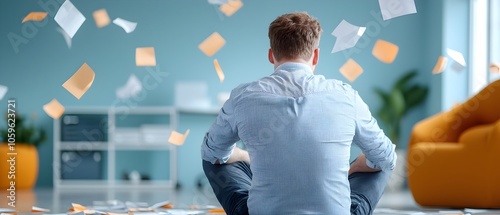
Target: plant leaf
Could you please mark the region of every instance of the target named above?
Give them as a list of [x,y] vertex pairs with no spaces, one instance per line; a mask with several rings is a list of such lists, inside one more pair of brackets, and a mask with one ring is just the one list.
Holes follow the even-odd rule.
[[403,115],[405,111],[405,100],[403,94],[401,90],[394,90],[391,92],[390,99],[390,105],[395,115],[395,120],[398,121]]
[[374,90],[377,95],[381,98],[382,102],[382,103],[386,104],[389,103],[389,95],[381,89],[379,88],[375,88],[375,90]]
[[404,90],[407,84],[411,79],[417,75],[417,72],[414,70],[413,70],[406,74],[397,81],[394,86],[394,89]]
[[425,87],[419,85],[415,85],[405,91],[404,93],[404,97],[406,102],[406,112],[411,109],[418,105],[424,101],[428,93],[428,89]]

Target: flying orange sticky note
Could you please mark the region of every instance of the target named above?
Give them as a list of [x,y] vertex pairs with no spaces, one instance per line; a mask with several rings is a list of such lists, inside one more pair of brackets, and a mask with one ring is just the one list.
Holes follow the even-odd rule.
[[27,21],[42,21],[46,17],[48,13],[46,12],[31,12],[22,20],[22,24],[23,23]]
[[231,16],[240,9],[243,5],[244,4],[240,1],[242,0],[229,0],[228,2],[220,6],[220,11],[224,13],[227,16]]
[[399,47],[396,45],[387,41],[382,40],[378,39],[373,48],[372,53],[376,58],[382,62],[387,63],[387,64],[392,63],[395,59],[398,53]]
[[201,43],[199,44],[198,48],[205,54],[210,57],[211,56],[215,54],[218,50],[224,46],[226,42],[225,40],[219,33],[215,32],[214,32]]
[[156,60],[154,47],[138,47],[140,48],[136,48],[136,66],[156,66]]
[[438,59],[438,60],[432,72],[433,74],[437,74],[445,70],[447,63],[447,59],[448,61],[447,57],[441,56]]
[[91,67],[86,63],[84,63],[73,76],[68,79],[62,86],[74,96],[78,99],[80,99],[86,92],[91,86],[94,80],[95,76],[95,74]]
[[355,79],[357,79],[357,77],[363,73],[363,69],[357,62],[352,59],[349,59],[339,70],[342,75],[351,82],[354,82]]
[[496,73],[500,73],[500,64],[498,64],[492,63],[490,66],[490,71]]
[[93,17],[95,21],[97,27],[100,28],[104,27],[110,24],[110,19],[106,10],[104,9],[100,9],[93,12]]
[[217,59],[214,59],[214,64],[216,71],[221,83],[224,81],[225,77],[225,76],[219,64]]
[[65,110],[64,106],[61,105],[56,99],[52,99],[51,101],[43,106],[43,109],[46,113],[48,115],[52,118],[54,119],[58,119],[61,117]]
[[168,140],[169,143],[180,146],[181,145],[183,144],[186,138],[190,131],[189,128],[184,135],[175,131],[172,131],[170,136]]

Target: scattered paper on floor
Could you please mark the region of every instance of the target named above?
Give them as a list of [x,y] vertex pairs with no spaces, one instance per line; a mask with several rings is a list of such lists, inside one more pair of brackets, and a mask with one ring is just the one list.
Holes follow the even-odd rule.
[[139,47],[137,48],[136,49],[136,57],[135,55],[136,61],[136,66],[156,66],[156,60],[154,47]]
[[74,212],[78,212],[87,210],[87,208],[80,204],[74,203],[72,203],[72,209]]
[[417,13],[417,12],[414,0],[379,0],[379,4],[383,19],[386,20],[394,18],[405,15]]
[[219,9],[223,13],[227,16],[231,16],[239,10],[243,6],[243,2],[240,0],[230,0],[226,3],[221,5]]
[[57,100],[58,99],[52,99],[51,101],[43,106],[43,110],[45,111],[47,115],[54,119],[58,119],[61,117],[65,110],[64,106],[60,104]]
[[70,38],[73,38],[76,33],[78,30],[82,25],[86,19],[80,11],[68,0],[66,0],[61,6],[55,16],[54,19],[64,31],[68,34]]
[[7,208],[0,208],[0,213],[5,213],[16,212],[16,210],[15,209]]
[[214,59],[214,64],[216,71],[221,83],[224,81],[225,77],[225,76],[219,64],[217,59]]
[[226,42],[224,38],[217,32],[214,32],[201,43],[199,44],[198,48],[205,54],[210,57],[211,56],[212,56],[224,46]]
[[448,48],[447,51],[448,56],[452,59],[452,61],[451,68],[456,71],[461,71],[466,68],[466,63],[462,53],[458,52],[458,51],[451,49]]
[[351,82],[353,82],[363,73],[363,69],[357,62],[352,59],[349,59],[339,70],[342,75]]
[[95,73],[90,66],[89,67],[87,63],[84,63],[62,86],[69,92],[78,99],[80,99],[87,91],[91,86],[93,82],[95,77]]
[[130,33],[134,31],[137,25],[137,23],[122,19],[123,18],[117,18],[113,20],[113,22],[114,24],[119,26],[124,29],[126,33]]
[[[166,200],[168,201],[164,201],[156,203],[149,207],[153,209],[164,208],[167,206],[171,205],[170,201]],[[168,206],[167,208],[169,208]]]
[[436,74],[440,73],[445,70],[447,63],[447,57],[442,56],[441,55],[438,59],[432,72],[434,74]]
[[51,210],[43,208],[35,206],[32,206],[32,210],[30,211],[35,212],[48,212]]
[[104,27],[110,24],[110,19],[108,14],[106,10],[107,9],[100,9],[93,12],[93,17],[95,21],[97,27],[100,28]]
[[168,140],[169,143],[179,146],[184,144],[184,142],[190,131],[189,129],[183,134],[182,134],[176,131],[172,131],[170,136]]
[[46,17],[48,13],[46,12],[30,12],[22,21],[22,23],[29,21],[41,21],[46,18]]
[[8,87],[6,86],[0,85],[0,101],[1,101],[7,92],[8,91]]
[[133,74],[131,75],[130,75],[128,80],[126,84],[116,90],[116,94],[117,98],[124,100],[138,95],[142,90],[142,84],[140,80]]
[[334,46],[332,50],[332,53],[338,52],[346,49],[354,47],[358,41],[364,33],[366,29],[366,27],[361,27],[353,25],[350,23],[344,20],[342,20],[339,24],[334,30],[331,34],[337,38],[335,42]]
[[388,64],[393,62],[397,56],[399,49],[400,48],[396,45],[387,41],[378,39],[375,44],[372,51],[372,54],[380,61]]

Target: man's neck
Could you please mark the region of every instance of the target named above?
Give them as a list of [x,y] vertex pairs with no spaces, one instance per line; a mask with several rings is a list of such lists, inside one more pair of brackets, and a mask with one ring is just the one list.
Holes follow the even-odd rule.
[[305,64],[311,68],[312,71],[314,69],[312,63],[300,58],[296,59],[283,59],[278,62],[279,61],[275,61],[274,65],[274,69],[275,69],[281,65],[285,63],[300,63]]

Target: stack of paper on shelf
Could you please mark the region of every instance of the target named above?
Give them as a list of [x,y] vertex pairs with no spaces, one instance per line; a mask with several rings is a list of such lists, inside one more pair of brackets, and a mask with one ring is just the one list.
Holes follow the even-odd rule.
[[144,124],[146,125],[142,125],[140,129],[142,134],[142,139],[143,143],[157,143],[162,142],[166,143],[168,139],[171,132],[170,126],[166,125]]
[[114,141],[118,144],[122,143],[131,144],[133,143],[140,144],[141,140],[141,130],[137,128],[116,128],[114,137]]

